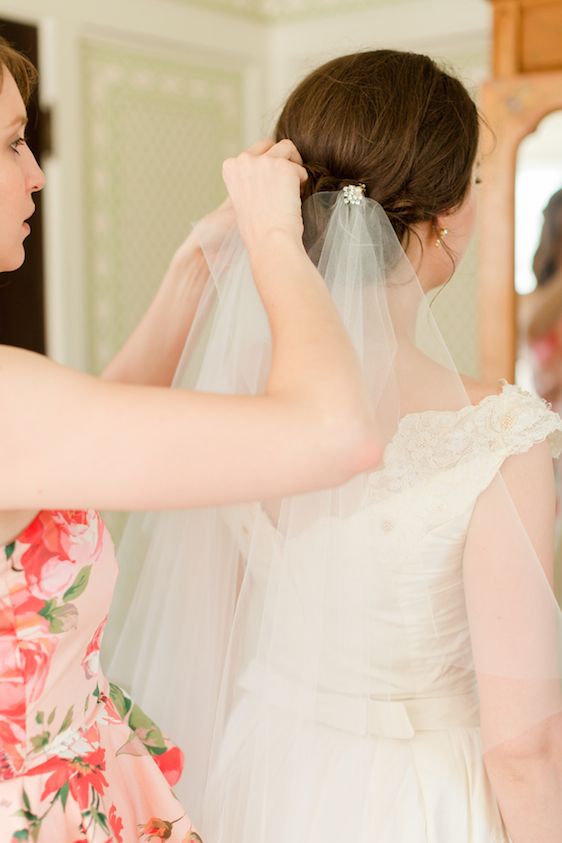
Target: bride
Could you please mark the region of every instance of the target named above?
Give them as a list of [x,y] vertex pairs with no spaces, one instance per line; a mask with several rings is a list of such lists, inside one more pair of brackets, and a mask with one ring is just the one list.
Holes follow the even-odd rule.
[[[475,222],[479,117],[465,88],[426,56],[383,50],[341,57],[312,72],[290,96],[276,126],[277,139],[291,138],[310,173],[303,197],[304,243],[330,289],[361,360],[387,444],[382,467],[336,489],[274,501],[131,519],[121,550],[125,568],[113,626],[111,671],[186,749],[190,777],[181,786],[206,837],[214,843],[340,843],[559,843],[562,824],[562,700],[560,678],[561,616],[551,590],[554,505],[552,458],[562,449],[562,422],[538,399],[509,384],[490,390],[458,374],[431,314],[426,294],[449,280],[470,239]],[[175,384],[203,390],[261,392],[268,373],[270,342],[264,311],[253,290],[246,254],[236,231],[217,242],[212,230],[200,235],[210,270],[208,295],[185,357],[198,365],[180,366]]]

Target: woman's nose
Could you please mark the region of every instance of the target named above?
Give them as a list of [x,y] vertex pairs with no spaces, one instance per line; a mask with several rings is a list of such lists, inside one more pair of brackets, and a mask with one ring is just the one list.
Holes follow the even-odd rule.
[[45,184],[45,176],[36,159],[31,150],[29,150],[30,162],[28,177],[29,188],[31,192],[36,192],[42,190]]

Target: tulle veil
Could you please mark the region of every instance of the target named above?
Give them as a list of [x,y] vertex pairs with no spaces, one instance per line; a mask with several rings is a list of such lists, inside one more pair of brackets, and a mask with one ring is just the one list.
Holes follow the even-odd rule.
[[[444,695],[436,717],[478,725],[478,690],[484,681],[511,686],[520,706],[500,696],[495,716],[481,726],[484,753],[562,712],[560,647],[562,624],[550,584],[500,472],[501,462],[461,426],[446,440],[434,435],[443,416],[469,420],[473,408],[416,275],[380,205],[354,189],[313,194],[303,205],[306,249],[328,285],[363,366],[386,445],[383,464],[377,471],[357,477],[342,487],[276,501],[131,516],[118,552],[122,571],[105,644],[108,675],[126,687],[185,751],[187,772],[178,789],[195,822],[212,843],[223,843],[235,828],[246,843],[259,843],[273,816],[279,840],[306,840],[307,814],[322,810],[306,796],[315,793],[313,751],[303,736],[310,721],[355,734],[405,740],[426,714],[404,707],[405,696],[428,697],[430,688],[455,687],[454,699]],[[199,223],[199,239],[209,267],[209,282],[175,379],[175,388],[257,395],[264,387],[270,359],[270,334],[266,315],[254,285],[247,255],[233,219],[228,227]],[[454,488],[480,485],[485,474],[486,512],[499,537],[492,566],[482,571],[478,555],[467,552],[456,575],[432,569],[431,559],[406,603],[391,572],[435,525],[472,516],[455,508]],[[430,500],[432,479],[427,463],[445,467],[452,497],[441,501],[441,515],[429,510],[420,518],[420,497]],[[300,794],[301,825],[292,837],[283,807],[289,794],[280,792],[281,767],[291,756],[291,788]],[[416,631],[415,644],[388,646],[387,628],[407,632],[415,608],[431,603],[430,621]],[[364,816],[349,816],[343,838],[361,841]],[[499,439],[527,421],[505,417],[496,431]],[[358,804],[367,804],[369,783],[354,779],[349,786],[361,790]],[[445,623],[453,609],[468,617],[466,625]],[[409,690],[394,686],[396,671],[408,676]]]

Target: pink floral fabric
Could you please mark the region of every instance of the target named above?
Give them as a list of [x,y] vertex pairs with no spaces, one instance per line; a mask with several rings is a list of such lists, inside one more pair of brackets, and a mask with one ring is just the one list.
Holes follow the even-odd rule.
[[14,542],[0,549],[0,841],[8,843],[123,843],[164,840],[192,843],[200,840],[171,789],[181,774],[183,763],[182,752],[170,743],[156,726],[121,688],[108,682],[99,669],[99,651],[117,572],[113,543],[98,514],[93,511],[42,511]]

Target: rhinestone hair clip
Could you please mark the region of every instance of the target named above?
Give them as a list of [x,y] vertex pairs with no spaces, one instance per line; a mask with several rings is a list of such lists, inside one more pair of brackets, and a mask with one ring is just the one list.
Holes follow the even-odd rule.
[[366,185],[362,184],[358,184],[356,185],[346,185],[342,188],[344,197],[344,203],[348,205],[361,205],[364,201],[366,190]]

